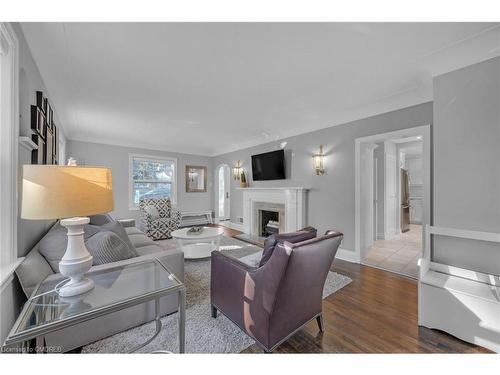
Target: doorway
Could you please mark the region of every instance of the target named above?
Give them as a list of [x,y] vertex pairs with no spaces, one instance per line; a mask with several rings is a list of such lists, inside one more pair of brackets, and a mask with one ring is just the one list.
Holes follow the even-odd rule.
[[227,164],[223,164],[218,166],[215,171],[215,180],[217,185],[215,190],[216,194],[216,200],[217,204],[216,209],[216,217],[220,223],[220,221],[225,221],[230,219],[230,169]]
[[430,223],[430,126],[424,126],[356,139],[356,251],[361,263],[418,279],[418,260],[422,257],[423,241],[422,226]]

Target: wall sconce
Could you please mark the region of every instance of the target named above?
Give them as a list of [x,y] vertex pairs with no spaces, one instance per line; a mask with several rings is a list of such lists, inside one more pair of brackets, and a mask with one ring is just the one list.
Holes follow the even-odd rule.
[[325,172],[324,166],[324,162],[323,145],[320,145],[320,149],[318,154],[314,154],[313,157],[314,168],[315,170],[317,175],[323,175]]
[[241,172],[241,164],[240,160],[238,160],[236,165],[233,169],[233,172],[234,180],[240,180]]

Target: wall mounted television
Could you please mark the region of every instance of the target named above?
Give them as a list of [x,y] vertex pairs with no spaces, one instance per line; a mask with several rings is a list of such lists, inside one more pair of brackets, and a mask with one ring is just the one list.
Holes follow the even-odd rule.
[[252,171],[253,181],[274,180],[285,179],[285,171],[284,150],[280,149],[275,151],[254,155],[252,155]]

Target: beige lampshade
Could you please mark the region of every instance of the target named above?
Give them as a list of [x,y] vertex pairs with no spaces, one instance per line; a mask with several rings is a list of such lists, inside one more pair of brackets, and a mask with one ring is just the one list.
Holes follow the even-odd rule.
[[21,217],[25,219],[55,219],[79,216],[88,216],[100,213],[106,213],[113,210],[112,176],[111,169],[102,167],[62,166],[49,165],[23,165],[22,208]]

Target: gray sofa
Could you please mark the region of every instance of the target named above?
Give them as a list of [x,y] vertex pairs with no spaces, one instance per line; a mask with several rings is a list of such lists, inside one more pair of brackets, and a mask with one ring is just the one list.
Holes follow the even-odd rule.
[[[92,320],[49,334],[44,337],[47,346],[60,346],[64,352],[74,349],[114,334],[145,323],[154,319],[154,302],[150,302]],[[128,264],[152,258],[157,258],[162,262],[182,281],[184,280],[184,257],[182,251],[175,249],[168,250],[151,240],[142,232],[134,226],[124,228],[139,256],[125,260],[112,263],[93,266],[91,270],[100,270],[120,265]],[[38,251],[39,243],[26,255],[25,259],[16,271],[17,276],[25,294],[28,299],[37,285],[46,278],[52,278],[60,276],[54,272],[47,261]],[[161,299],[161,312],[163,316],[177,311],[177,296],[168,296]],[[91,225],[102,225],[114,219],[108,215],[97,215],[91,218]],[[57,223],[49,231],[53,231]]]

